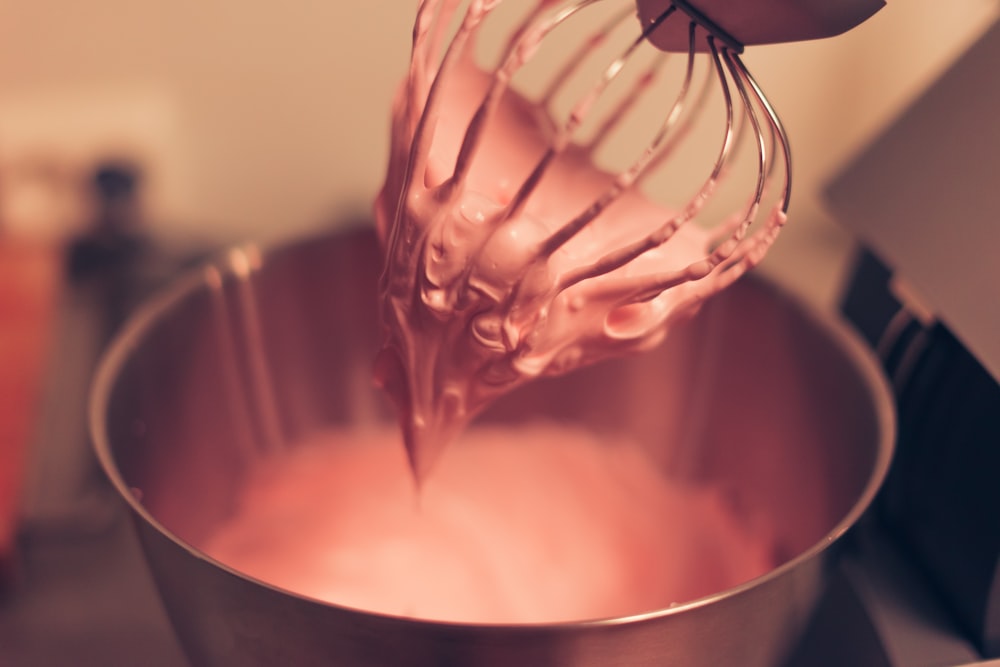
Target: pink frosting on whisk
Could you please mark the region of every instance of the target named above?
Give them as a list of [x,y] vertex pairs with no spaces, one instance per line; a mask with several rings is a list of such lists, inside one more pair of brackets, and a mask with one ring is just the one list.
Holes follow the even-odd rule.
[[562,373],[605,358],[649,348],[662,340],[674,318],[691,313],[705,297],[723,288],[760,258],[785,218],[777,210],[764,232],[741,244],[749,219],[742,215],[708,230],[687,223],[714,185],[715,173],[696,200],[681,215],[649,200],[634,186],[642,166],[614,175],[595,167],[589,148],[572,143],[571,132],[603,89],[600,84],[575,107],[566,127],[558,127],[542,105],[507,87],[510,77],[532,56],[545,36],[567,15],[545,13],[556,3],[544,0],[512,34],[506,58],[496,72],[486,72],[473,61],[472,45],[481,21],[498,2],[472,1],[442,61],[438,57],[446,25],[457,4],[452,0],[422,2],[414,30],[414,47],[409,72],[393,106],[392,145],[386,182],[376,201],[376,221],[386,254],[381,286],[386,337],[375,375],[397,404],[411,464],[418,479],[427,472],[442,447],[495,397],[537,376]]

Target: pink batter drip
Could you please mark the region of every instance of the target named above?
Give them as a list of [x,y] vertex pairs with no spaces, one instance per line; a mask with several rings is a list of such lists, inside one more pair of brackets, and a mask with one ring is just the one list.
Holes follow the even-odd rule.
[[540,623],[614,617],[652,611],[715,593],[765,573],[775,566],[771,535],[753,535],[736,519],[719,490],[670,484],[634,444],[598,441],[582,430],[539,424],[520,429],[470,429],[442,459],[415,498],[411,474],[396,431],[333,431],[319,434],[281,458],[265,461],[252,472],[234,515],[202,548],[214,558],[259,579],[291,591],[349,607],[422,619],[492,623]]
[[[648,200],[627,181],[595,168],[589,153],[558,132],[542,108],[505,86],[506,77],[530,57],[543,33],[528,31],[520,49],[514,50],[500,76],[484,72],[471,58],[477,25],[494,3],[474,1],[452,46],[468,41],[467,48],[437,64],[444,20],[433,21],[435,0],[423,3],[414,31],[414,48],[408,75],[393,106],[392,147],[386,180],[375,207],[378,230],[386,253],[381,286],[386,339],[376,367],[376,378],[396,403],[413,472],[422,480],[443,447],[493,398],[537,376],[562,373],[605,358],[650,348],[662,340],[672,321],[693,311],[704,298],[732,282],[743,270],[718,271],[722,255],[712,255],[720,236],[691,225],[673,225],[674,213]],[[559,147],[531,195],[523,200],[516,195],[551,145]],[[595,219],[575,228],[572,222],[605,196],[613,202]],[[643,243],[647,248],[619,266],[621,257]],[[442,13],[453,12],[456,2],[443,2]],[[763,247],[744,252],[745,261]]]

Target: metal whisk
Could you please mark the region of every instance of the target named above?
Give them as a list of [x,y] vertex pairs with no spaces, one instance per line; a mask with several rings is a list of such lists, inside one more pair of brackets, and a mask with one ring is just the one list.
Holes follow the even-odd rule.
[[[474,48],[485,23],[503,3],[498,0],[471,0],[462,13],[460,0],[423,0],[418,7],[409,72],[396,100],[388,178],[376,204],[378,227],[386,253],[381,286],[387,337],[376,375],[398,404],[410,457],[419,478],[444,444],[495,396],[532,377],[564,372],[611,355],[648,348],[662,339],[670,323],[737,279],[761,260],[785,222],[791,187],[791,161],[787,138],[778,116],[740,58],[741,44],[687,2],[662,0],[654,15],[647,16],[655,2],[640,2],[639,17],[633,0],[537,0],[502,33],[498,63],[490,69],[477,64]],[[677,156],[715,97],[722,99],[715,158],[702,181],[678,206],[657,206],[643,193],[652,175]],[[661,90],[662,73],[672,58],[649,46],[651,38],[664,51],[676,46],[676,30],[683,31],[686,45],[673,96],[650,139],[625,166],[613,171],[597,165],[597,156],[630,122],[641,99]],[[700,218],[729,172],[744,138],[756,154],[740,209],[711,222]],[[558,61],[533,95],[514,89],[514,81],[564,26],[597,9],[602,12],[596,27],[571,31],[571,44],[558,47]],[[618,48],[595,74],[584,71],[595,54]],[[580,94],[567,93],[573,82],[590,78]],[[571,98],[564,113],[556,112],[557,100]],[[632,34],[617,48],[613,40],[624,32]]]

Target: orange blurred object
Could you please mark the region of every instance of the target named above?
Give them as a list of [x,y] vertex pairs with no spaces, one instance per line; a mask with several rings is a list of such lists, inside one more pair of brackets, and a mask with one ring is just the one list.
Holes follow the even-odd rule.
[[57,288],[60,283],[60,252],[50,245],[0,238],[0,581],[9,571],[13,550],[19,499],[24,473],[27,448],[32,437],[41,395],[47,355],[55,312]]

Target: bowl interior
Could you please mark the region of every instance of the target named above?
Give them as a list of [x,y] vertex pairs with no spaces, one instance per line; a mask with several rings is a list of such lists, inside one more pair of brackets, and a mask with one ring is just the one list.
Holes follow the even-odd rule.
[[[371,383],[371,366],[379,341],[375,288],[380,259],[372,234],[359,231],[311,241],[263,255],[253,248],[235,249],[216,264],[192,275],[145,308],[123,333],[105,363],[95,389],[96,446],[109,473],[144,519],[190,547],[198,548],[232,512],[249,470],[269,453],[295,444],[318,430],[338,425],[392,423],[395,418],[387,401]],[[792,561],[843,530],[864,507],[887,463],[888,400],[870,358],[844,329],[812,314],[763,280],[747,279],[708,302],[694,318],[675,327],[664,344],[650,353],[596,365],[566,377],[539,380],[503,398],[479,419],[485,423],[515,423],[543,416],[586,427],[596,433],[630,437],[646,448],[665,475],[688,482],[709,483],[723,488],[734,513],[749,525],[766,525],[773,535],[776,562]]]

